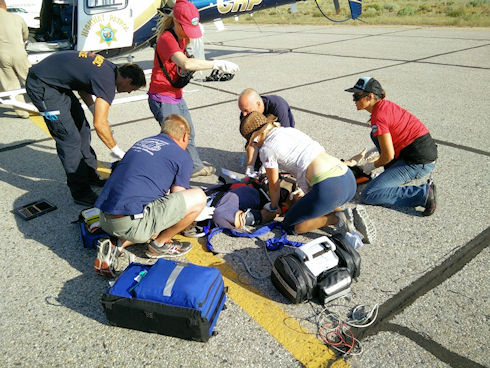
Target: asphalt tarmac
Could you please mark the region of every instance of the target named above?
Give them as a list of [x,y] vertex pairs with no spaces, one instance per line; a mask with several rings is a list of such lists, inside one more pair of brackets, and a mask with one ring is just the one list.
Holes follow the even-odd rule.
[[[74,223],[82,207],[72,202],[53,141],[36,123],[39,119],[19,119],[11,109],[0,105],[0,127],[3,133],[0,145],[0,231],[2,242],[0,249],[0,351],[3,367],[87,366],[204,367],[340,367],[348,364],[354,367],[471,367],[490,366],[489,341],[489,285],[490,161],[489,140],[490,31],[486,29],[458,29],[413,27],[325,26],[231,26],[225,32],[216,32],[212,25],[205,25],[206,55],[207,59],[225,59],[237,63],[241,69],[230,82],[193,82],[185,88],[185,97],[193,118],[201,158],[217,167],[242,173],[243,138],[239,135],[237,97],[245,87],[253,87],[261,94],[279,94],[290,103],[298,127],[339,158],[348,158],[366,147],[370,147],[368,113],[356,111],[351,95],[345,92],[361,76],[372,76],[380,81],[390,99],[419,117],[428,127],[438,144],[439,156],[433,176],[438,190],[438,209],[432,217],[422,217],[414,210],[365,206],[378,231],[375,243],[361,247],[361,273],[349,296],[332,302],[325,307],[345,319],[354,306],[362,304],[367,310],[379,305],[377,318],[370,327],[352,330],[362,345],[362,354],[343,359],[324,347],[317,335],[320,324],[327,319],[323,306],[314,302],[293,306],[275,290],[268,277],[271,267],[262,242],[219,235],[214,240],[215,249],[231,253],[214,256],[196,241],[187,258],[191,262],[221,267],[230,288],[229,299],[215,329],[219,333],[206,344],[109,326],[99,300],[109,282],[93,272],[94,249],[83,249]],[[109,117],[118,145],[126,151],[136,140],[159,133],[142,90],[143,100],[112,106]],[[57,206],[56,210],[28,222],[13,214],[13,209],[43,197]],[[153,65],[153,48],[134,53],[134,60],[147,69]],[[102,164],[114,161],[94,132],[93,146]],[[193,186],[217,183],[217,175],[192,181]],[[292,240],[307,241],[324,233],[320,231]],[[272,260],[290,249],[267,254]],[[141,248],[127,250],[138,257]],[[243,258],[247,263],[254,277],[245,269]]]

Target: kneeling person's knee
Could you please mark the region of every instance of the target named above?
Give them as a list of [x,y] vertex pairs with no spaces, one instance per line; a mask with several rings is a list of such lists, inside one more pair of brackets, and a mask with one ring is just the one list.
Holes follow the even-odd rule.
[[201,211],[206,204],[207,199],[206,195],[202,189],[198,188],[193,188],[181,192],[183,193],[186,205],[186,213]]

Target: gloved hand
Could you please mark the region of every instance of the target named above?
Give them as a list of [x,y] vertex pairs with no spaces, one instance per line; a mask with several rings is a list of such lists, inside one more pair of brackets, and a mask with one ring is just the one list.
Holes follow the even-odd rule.
[[205,220],[210,219],[212,218],[215,210],[215,207],[209,207],[205,206],[201,212],[196,218],[195,221],[197,222]]
[[222,71],[226,73],[235,73],[239,70],[239,66],[236,64],[232,62],[224,60],[214,60],[213,70],[214,69],[216,69]]
[[124,157],[125,153],[122,149],[119,148],[117,144],[111,149],[111,153],[115,158],[122,159]]
[[374,163],[372,162],[368,162],[362,166],[361,167],[363,171],[366,175],[370,175],[371,173],[375,168]]
[[254,169],[254,166],[252,165],[248,165],[245,172],[245,176],[252,177],[250,178],[255,178],[257,177],[257,173]]

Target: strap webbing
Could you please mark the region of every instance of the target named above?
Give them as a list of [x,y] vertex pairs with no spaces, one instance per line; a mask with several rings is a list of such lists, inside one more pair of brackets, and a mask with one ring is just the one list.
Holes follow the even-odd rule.
[[211,240],[214,236],[222,232],[228,235],[236,237],[257,238],[272,231],[274,228],[279,227],[282,233],[280,237],[274,237],[269,239],[265,241],[266,247],[268,250],[272,251],[280,249],[285,245],[293,246],[298,247],[305,243],[288,240],[286,231],[282,228],[282,223],[278,221],[274,221],[268,224],[267,224],[262,227],[251,233],[245,232],[241,232],[233,229],[229,229],[220,227],[213,228],[209,233],[207,239],[206,246],[211,252],[215,253]]
[[172,294],[173,287],[178,277],[184,268],[184,266],[180,265],[176,265],[176,266],[173,270],[168,278],[163,291],[163,296],[170,297]]

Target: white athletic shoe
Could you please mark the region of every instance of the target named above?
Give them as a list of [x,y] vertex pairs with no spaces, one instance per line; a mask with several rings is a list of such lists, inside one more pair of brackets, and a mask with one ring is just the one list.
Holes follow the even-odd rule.
[[376,235],[376,228],[374,224],[369,217],[367,211],[365,207],[361,205],[357,205],[352,211],[354,224],[356,229],[363,235],[363,242],[371,244],[375,241]]

